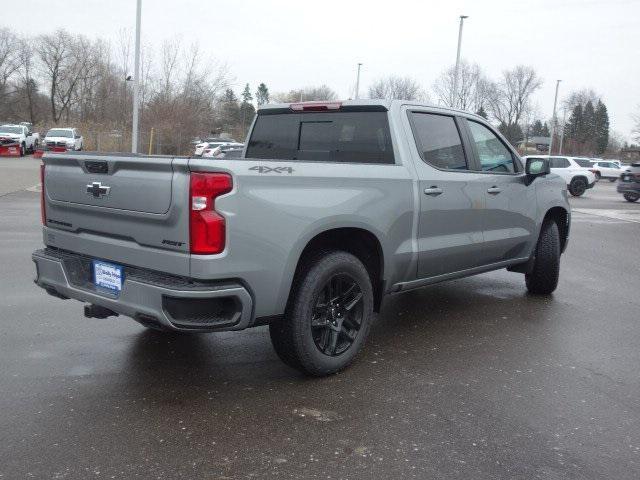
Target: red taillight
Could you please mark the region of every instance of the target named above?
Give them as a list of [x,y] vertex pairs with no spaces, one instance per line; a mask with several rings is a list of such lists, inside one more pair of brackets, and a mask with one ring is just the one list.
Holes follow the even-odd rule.
[[300,103],[294,103],[290,104],[290,109],[294,111],[315,111],[338,110],[341,108],[341,102],[302,102]]
[[225,218],[215,211],[215,198],[232,190],[232,177],[225,173],[191,173],[190,180],[190,252],[194,254],[216,254],[222,252],[225,247]]
[[45,164],[41,164],[40,169],[41,195],[40,193],[41,213],[41,217],[42,225],[46,225],[46,221],[45,198]]

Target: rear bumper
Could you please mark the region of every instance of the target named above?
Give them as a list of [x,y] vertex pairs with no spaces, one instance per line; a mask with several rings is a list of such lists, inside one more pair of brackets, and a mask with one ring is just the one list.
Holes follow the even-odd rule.
[[116,313],[128,316],[147,326],[157,326],[176,331],[208,331],[241,330],[251,325],[253,317],[253,300],[247,289],[238,282],[222,282],[210,283],[132,267],[124,267],[124,280],[121,292],[117,295],[97,288],[91,281],[91,258],[62,250],[46,248],[33,253],[32,258],[36,265],[36,284],[55,296],[62,298],[71,298],[106,308]]

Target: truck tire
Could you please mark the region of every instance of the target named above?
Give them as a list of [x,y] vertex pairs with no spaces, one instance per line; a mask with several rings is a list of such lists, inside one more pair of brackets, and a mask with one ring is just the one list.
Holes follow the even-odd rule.
[[640,194],[631,192],[627,192],[623,194],[623,197],[629,202],[635,202],[640,198]]
[[534,253],[533,265],[531,271],[525,274],[526,285],[529,292],[535,294],[547,295],[552,293],[557,287],[559,278],[560,260],[560,239],[558,226],[553,220],[546,220],[543,224],[541,231]]
[[574,196],[578,197],[584,194],[586,190],[587,184],[585,179],[581,177],[577,177],[572,180],[569,186],[569,192]]
[[373,314],[373,291],[370,277],[362,262],[349,253],[341,251],[330,251],[317,256],[307,263],[295,279],[291,297],[284,317],[270,324],[270,337],[276,353],[288,365],[312,376],[325,376],[338,372],[350,364],[365,342],[369,332]]

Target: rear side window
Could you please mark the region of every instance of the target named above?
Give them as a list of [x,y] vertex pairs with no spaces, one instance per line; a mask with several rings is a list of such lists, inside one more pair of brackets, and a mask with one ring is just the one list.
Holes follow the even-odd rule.
[[560,157],[553,157],[549,158],[550,168],[567,168],[570,166],[570,162],[566,158]]
[[337,112],[323,113],[290,113],[258,115],[246,152],[246,158],[280,159],[289,160],[358,163],[376,163],[391,164],[395,162],[386,112]]
[[445,169],[464,170],[468,169],[460,134],[453,117],[444,115],[416,112],[410,112],[411,122],[416,145],[424,161],[438,168]]
[[581,159],[575,159],[576,162],[579,166],[584,167],[591,167],[592,165],[592,164],[589,160]]

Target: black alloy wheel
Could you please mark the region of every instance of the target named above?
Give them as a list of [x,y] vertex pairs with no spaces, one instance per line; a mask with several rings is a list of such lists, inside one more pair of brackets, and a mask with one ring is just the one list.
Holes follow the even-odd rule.
[[337,356],[343,354],[352,346],[358,335],[362,324],[363,306],[363,293],[356,280],[346,273],[340,273],[331,277],[319,293],[312,312],[311,328],[314,342],[319,351],[328,356]]

